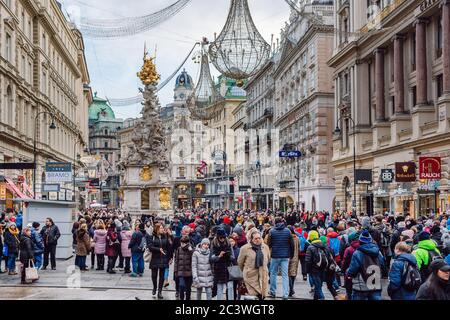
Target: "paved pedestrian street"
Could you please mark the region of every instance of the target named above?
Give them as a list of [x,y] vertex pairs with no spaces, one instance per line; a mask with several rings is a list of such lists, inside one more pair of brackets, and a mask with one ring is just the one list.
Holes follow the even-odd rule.
[[[20,275],[12,276],[5,274],[0,274],[0,299],[5,300],[134,300],[137,298],[141,300],[157,300],[157,296],[152,296],[151,272],[146,264],[146,268],[143,278],[132,278],[128,275],[118,271],[117,274],[109,274],[104,271],[96,271],[91,269],[84,273],[74,272],[73,261],[74,263],[74,257],[65,261],[61,260],[57,261],[57,270],[53,271],[49,269],[39,271],[40,280],[32,284],[26,285],[20,285]],[[309,292],[310,288],[308,283],[298,276],[295,285],[296,296],[289,300],[312,300],[312,296]],[[163,291],[164,299],[175,300],[175,290],[173,280],[168,288]],[[324,283],[323,288],[326,300],[333,300]],[[278,277],[278,295],[277,300],[281,299],[281,277]],[[195,287],[193,288],[192,299],[196,299]],[[384,289],[383,294],[383,299],[389,299]],[[383,280],[385,289],[388,285]],[[171,272],[170,279],[173,278],[171,267]],[[203,294],[202,300],[207,299]],[[341,288],[342,292],[346,290]],[[270,297],[266,300],[272,300]]]

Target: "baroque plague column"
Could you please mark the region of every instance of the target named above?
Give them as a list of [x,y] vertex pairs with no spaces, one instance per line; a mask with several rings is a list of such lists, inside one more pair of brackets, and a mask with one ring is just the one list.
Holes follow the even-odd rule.
[[121,192],[123,196],[123,209],[134,215],[148,214],[165,216],[169,214],[172,207],[170,199],[172,188],[169,182],[169,171],[170,163],[168,159],[168,152],[165,142],[161,121],[159,117],[159,101],[156,95],[156,87],[160,77],[157,73],[153,60],[144,53],[144,64],[141,71],[137,74],[144,86],[144,90],[141,90],[144,98],[142,116],[138,121],[134,129],[132,139],[133,143],[129,148],[126,158],[119,164],[122,174],[122,187]]

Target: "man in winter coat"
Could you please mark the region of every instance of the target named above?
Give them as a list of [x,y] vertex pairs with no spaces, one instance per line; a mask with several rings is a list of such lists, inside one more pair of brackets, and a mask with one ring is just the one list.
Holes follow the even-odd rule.
[[353,289],[352,300],[381,300],[381,293],[382,289],[381,282],[382,273],[385,267],[385,261],[377,245],[373,243],[373,240],[368,230],[364,229],[361,234],[359,240],[361,245],[355,252],[352,257],[347,273],[348,278],[352,279],[353,285]]
[[430,235],[427,231],[422,231],[418,236],[418,241],[417,249],[414,250],[413,253],[417,261],[417,265],[420,271],[422,279],[422,282],[425,282],[430,274],[429,266],[432,261],[437,258],[441,257],[440,251],[438,250],[437,245],[434,241],[430,239]]
[[131,239],[127,247],[131,250],[132,266],[133,272],[129,275],[132,277],[143,276],[145,266],[144,261],[144,253],[146,246],[146,240],[145,235],[146,237],[145,224],[140,224],[135,230],[132,235]]
[[275,227],[268,232],[267,244],[271,250],[270,275],[270,289],[269,296],[275,299],[277,288],[277,276],[279,268],[281,268],[283,291],[283,299],[287,301],[289,294],[289,280],[288,275],[289,259],[293,258],[294,250],[294,245],[293,238],[290,231],[285,225],[282,218],[278,217],[275,220]]
[[400,242],[400,237],[403,231],[406,230],[406,223],[403,221],[399,221],[401,222],[398,222],[396,230],[393,232],[391,240],[391,245],[390,243],[391,248],[391,252],[394,252],[396,244],[399,242]]
[[46,270],[49,263],[49,255],[50,257],[51,269],[56,271],[56,249],[58,240],[61,235],[58,227],[56,226],[51,218],[46,218],[46,225],[42,229],[40,233],[44,241],[44,261],[43,265],[42,270]]
[[189,242],[189,237],[183,236],[180,242],[180,247],[176,251],[174,257],[174,276],[178,278],[179,288],[180,300],[191,300],[191,289],[193,280],[192,271],[192,261],[193,249]]
[[31,237],[33,245],[34,256],[34,260],[35,268],[39,269],[42,265],[42,261],[44,250],[44,243],[40,233],[39,234],[39,230],[40,224],[37,222],[33,222],[31,232]]
[[348,237],[348,241],[350,242],[350,246],[345,249],[342,260],[341,265],[341,269],[344,274],[344,285],[346,289],[346,292],[348,299],[351,299],[353,290],[352,291],[353,285],[351,278],[348,278],[346,272],[350,265],[352,257],[355,251],[360,247],[360,243],[359,240],[360,234],[356,232],[352,232]]

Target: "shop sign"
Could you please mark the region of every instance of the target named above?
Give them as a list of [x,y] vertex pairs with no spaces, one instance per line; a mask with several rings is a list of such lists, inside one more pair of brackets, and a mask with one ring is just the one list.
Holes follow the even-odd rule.
[[72,164],[70,163],[56,162],[47,162],[46,165],[45,173],[46,177],[46,182],[52,183],[67,182],[72,182]]
[[394,171],[391,169],[382,169],[381,172],[381,182],[384,183],[392,183],[394,180]]
[[440,186],[440,182],[438,181],[430,181],[429,183],[425,184],[421,184],[418,186],[418,190],[421,191],[437,191]]
[[48,199],[52,201],[56,201],[58,197],[58,192],[49,192],[48,197]]
[[416,166],[414,162],[399,162],[395,164],[396,168],[396,172],[395,177],[397,182],[415,182],[416,180]]
[[420,179],[436,180],[440,180],[441,178],[441,158],[439,157],[420,157],[419,160],[419,169]]
[[359,184],[368,184],[368,185],[372,184],[372,170],[370,169],[357,169],[356,172],[356,183]]

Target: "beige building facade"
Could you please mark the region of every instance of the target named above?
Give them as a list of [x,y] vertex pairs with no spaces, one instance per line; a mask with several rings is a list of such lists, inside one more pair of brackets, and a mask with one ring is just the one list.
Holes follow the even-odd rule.
[[[444,212],[450,209],[449,179],[450,147],[450,1],[435,0],[417,1],[396,0],[392,1],[378,1],[368,7],[364,0],[335,1],[335,21],[338,31],[335,38],[334,53],[329,65],[334,68],[335,94],[335,125],[340,129],[334,137],[333,165],[336,177],[336,207],[350,212],[355,201],[357,213],[370,213],[395,212],[414,215],[432,212]],[[417,179],[411,182],[398,182],[394,179],[391,183],[382,182],[381,170],[394,170],[397,162],[415,162]],[[442,180],[419,180],[419,157],[441,157]],[[356,185],[356,199],[353,194],[354,186],[353,163],[353,145],[356,150],[356,168],[372,170],[372,185]]]
[[[42,1],[10,0],[0,2],[0,162],[12,163],[25,162],[33,162],[34,158],[33,148],[36,124],[37,157],[36,194],[40,199],[45,163],[50,161],[76,162],[76,154],[83,155],[83,150],[87,147],[88,135],[88,107],[92,100],[92,94],[89,85],[89,75],[84,53],[84,43],[80,32],[67,20],[56,1],[52,0]],[[24,183],[33,189],[33,170],[0,170],[0,175],[17,182],[18,177],[24,178]],[[53,117],[56,127],[53,131],[49,129]],[[18,196],[11,192],[9,185],[7,198]],[[11,207],[11,201],[7,202],[6,207]]]

